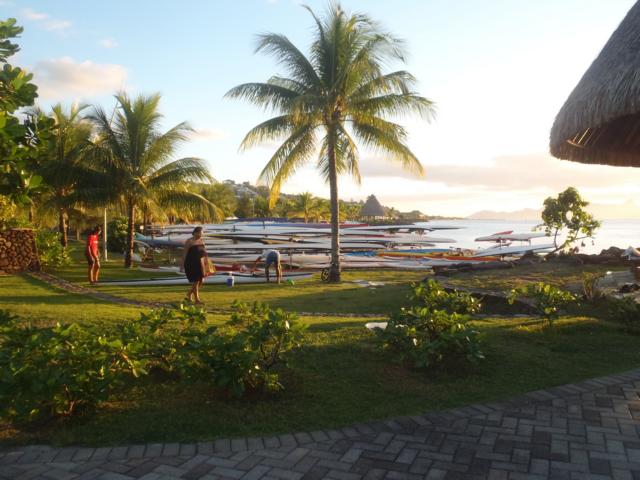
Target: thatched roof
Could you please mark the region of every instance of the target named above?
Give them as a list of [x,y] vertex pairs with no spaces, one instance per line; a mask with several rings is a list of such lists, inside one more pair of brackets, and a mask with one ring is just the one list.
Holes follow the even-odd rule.
[[640,2],[636,2],[573,91],[559,112],[551,129],[550,148],[552,155],[560,158],[579,162],[623,166],[640,166]]
[[370,195],[367,199],[360,212],[360,217],[384,217],[385,213],[384,209],[377,199],[374,195]]

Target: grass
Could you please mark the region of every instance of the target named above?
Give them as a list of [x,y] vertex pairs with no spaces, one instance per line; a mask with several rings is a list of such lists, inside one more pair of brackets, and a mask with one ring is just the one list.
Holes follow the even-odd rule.
[[[386,314],[400,307],[405,298],[407,289],[411,283],[423,279],[428,273],[411,271],[369,270],[365,271],[346,271],[343,275],[344,282],[340,284],[330,284],[322,282],[317,274],[309,280],[297,281],[295,285],[259,284],[237,285],[233,288],[218,285],[204,285],[201,296],[208,308],[215,309],[229,310],[235,300],[246,302],[260,301],[269,303],[274,306],[297,311],[333,313],[367,313]],[[103,284],[98,287],[100,291],[118,296],[146,301],[167,302],[180,301],[188,288],[184,286],[111,286]],[[122,259],[118,256],[104,264],[101,273],[101,280],[118,279],[150,278],[159,274],[122,269]],[[73,262],[70,266],[50,271],[69,281],[86,284],[86,265],[78,251],[72,251]],[[374,288],[364,288],[352,282],[360,279],[387,283],[384,287]],[[168,276],[165,272],[159,276]]]
[[[377,348],[374,337],[363,325],[372,319],[353,317],[301,317],[309,327],[305,334],[304,347],[291,356],[289,369],[282,371],[286,391],[265,398],[229,399],[209,385],[147,380],[113,396],[97,413],[67,421],[57,421],[36,429],[18,429],[0,424],[0,444],[41,443],[59,445],[109,445],[144,442],[190,442],[224,437],[265,435],[334,427],[503,398],[533,390],[629,369],[640,365],[638,338],[624,334],[618,324],[594,318],[595,312],[561,318],[552,331],[543,329],[541,320],[516,318],[486,318],[472,323],[481,333],[486,361],[467,370],[435,373],[417,372],[394,363]],[[374,290],[347,285],[327,286],[314,279],[291,286],[265,285],[205,288],[206,301],[219,305],[229,305],[232,299],[260,300],[302,311],[383,312],[403,304],[410,282],[423,274],[378,271],[347,273],[346,278],[383,279],[391,284]],[[61,292],[29,277],[0,277],[0,307],[18,314],[25,320],[45,325],[61,321],[96,322],[104,325],[136,318],[142,309],[99,302],[82,296]],[[577,270],[546,273],[533,267],[506,281],[502,272],[484,278],[480,283],[495,282],[511,286],[520,279],[579,278]],[[125,290],[117,294],[165,301],[175,295],[177,300],[183,289],[164,288]],[[124,272],[115,262],[104,267],[105,277],[130,276],[139,272]],[[69,279],[82,281],[82,265],[69,267],[57,272]],[[208,315],[212,324],[226,320],[225,315]],[[476,281],[475,277],[466,275],[465,280]]]

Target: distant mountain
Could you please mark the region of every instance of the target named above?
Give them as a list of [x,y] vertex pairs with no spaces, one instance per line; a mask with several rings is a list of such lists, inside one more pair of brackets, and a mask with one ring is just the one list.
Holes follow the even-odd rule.
[[529,209],[525,209],[521,210],[508,212],[506,211],[495,211],[485,210],[473,213],[473,214],[467,217],[467,219],[482,220],[536,220],[540,220],[541,216],[541,210]]
[[[622,204],[592,204],[587,207],[588,211],[597,219],[601,220],[606,219],[612,220],[619,219],[640,219],[640,207],[632,201],[628,201]],[[541,209],[524,209],[516,211],[495,211],[485,210],[476,212],[466,218],[468,219],[483,220],[509,220],[513,221],[518,220],[541,221]]]

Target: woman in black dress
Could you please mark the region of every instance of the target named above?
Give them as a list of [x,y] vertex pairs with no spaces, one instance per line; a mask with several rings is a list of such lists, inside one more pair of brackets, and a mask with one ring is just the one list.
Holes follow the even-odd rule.
[[188,293],[186,298],[190,301],[194,301],[199,304],[203,303],[199,296],[199,290],[208,271],[208,260],[204,242],[202,239],[202,227],[196,227],[192,233],[192,237],[186,240],[183,249],[182,270],[184,270],[188,280],[191,284],[191,288]]

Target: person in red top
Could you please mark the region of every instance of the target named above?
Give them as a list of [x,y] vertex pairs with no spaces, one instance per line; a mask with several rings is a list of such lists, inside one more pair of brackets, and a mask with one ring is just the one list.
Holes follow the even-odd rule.
[[87,238],[85,253],[88,263],[88,277],[90,285],[94,285],[98,282],[99,276],[100,265],[99,248],[99,239],[101,232],[101,226],[96,226],[90,233]]

